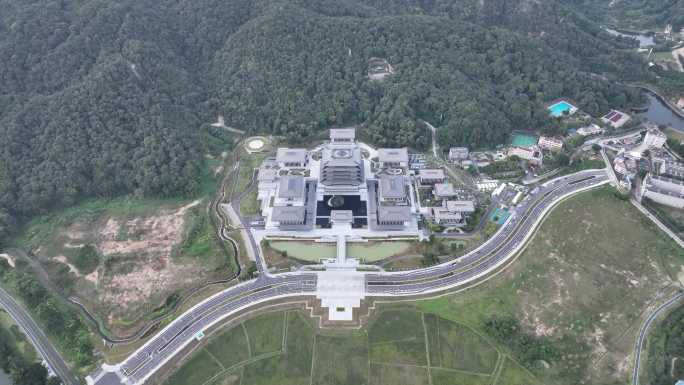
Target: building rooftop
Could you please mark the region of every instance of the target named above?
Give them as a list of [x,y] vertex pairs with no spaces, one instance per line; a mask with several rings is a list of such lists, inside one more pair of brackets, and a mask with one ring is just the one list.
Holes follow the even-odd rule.
[[396,163],[408,163],[408,153],[406,148],[382,148],[378,150],[379,161],[385,163],[383,162]]
[[410,220],[411,215],[409,206],[378,206],[378,220],[381,222],[405,222]]
[[273,221],[291,223],[295,223],[304,222],[306,209],[304,206],[278,206],[273,208],[271,219]]
[[468,157],[469,153],[469,149],[466,147],[451,147],[449,151],[449,158],[465,159]]
[[336,140],[355,141],[355,128],[337,128],[335,129],[330,129],[330,139],[334,141]]
[[449,183],[439,183],[441,184],[436,184],[434,187],[434,192],[435,196],[442,197],[444,197],[455,196],[456,194],[453,184]]
[[447,210],[453,212],[458,212],[471,213],[475,211],[475,206],[473,201],[465,200],[454,200],[452,201],[447,201],[445,205]]
[[338,144],[331,143],[324,147],[322,153],[320,176],[321,183],[328,186],[357,186],[364,182],[364,172],[363,161],[360,147],[354,143],[342,144]]
[[419,177],[423,179],[443,179],[446,177],[443,169],[422,169],[418,171],[418,173]]
[[453,221],[460,222],[463,218],[462,214],[458,212],[450,212],[447,208],[443,207],[433,207],[432,211],[434,217],[438,222],[445,221]]
[[684,181],[682,180],[672,178],[664,176],[658,175],[650,175],[650,179],[669,183],[674,185],[683,186],[684,186]]
[[353,211],[351,210],[332,210],[330,213],[331,220],[332,222],[343,223],[349,223],[353,222]]
[[541,144],[545,142],[549,143],[553,143],[558,145],[562,145],[563,144],[563,140],[561,138],[549,136],[541,136],[540,135],[538,144],[539,143]]
[[278,148],[276,155],[276,162],[281,163],[305,163],[307,156],[308,152],[306,149],[296,148]]
[[657,193],[673,197],[675,198],[684,199],[684,194],[679,193],[658,187],[651,184],[647,184],[646,189],[646,195],[650,192]]
[[269,182],[275,180],[276,176],[277,176],[277,172],[275,169],[267,168],[260,168],[258,171],[258,175],[257,177],[258,181],[267,181]]
[[278,192],[278,197],[288,199],[299,199],[304,197],[305,191],[305,182],[304,177],[300,176],[285,176],[280,178]]
[[401,199],[406,196],[405,183],[405,179],[403,176],[385,175],[381,175],[379,183],[379,196],[383,199]]

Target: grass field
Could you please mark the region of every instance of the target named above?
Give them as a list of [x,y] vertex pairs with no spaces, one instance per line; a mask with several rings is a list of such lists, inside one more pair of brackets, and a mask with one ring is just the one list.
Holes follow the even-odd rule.
[[[483,322],[493,316],[509,315],[518,319],[526,333],[548,342],[560,352],[560,358],[545,368],[532,368],[534,375],[547,384],[625,384],[630,373],[630,356],[642,314],[657,296],[675,290],[677,275],[684,266],[684,252],[643,217],[627,202],[615,197],[612,189],[606,187],[579,195],[563,203],[551,213],[520,258],[508,269],[494,279],[470,291],[418,303],[421,309],[470,326],[475,330],[482,331]],[[520,355],[512,346],[504,349],[515,357]],[[518,375],[510,374],[511,384]]]
[[267,153],[258,153],[248,154],[245,150],[241,150],[240,164],[237,181],[235,187],[235,194],[239,194],[245,191],[251,180],[255,169],[259,167],[263,161],[268,155]]
[[[366,330],[323,330],[313,327],[307,315],[299,311],[279,312],[262,315],[212,337],[204,348],[197,352],[167,380],[167,385],[268,384],[288,384],[411,385],[428,384],[432,376],[432,384],[457,385],[510,385],[506,380],[496,378],[502,370],[528,381],[526,384],[536,384],[526,371],[494,345],[466,326],[432,315],[419,312],[412,305],[380,312]],[[267,347],[255,352],[254,347],[262,344],[253,342],[254,338],[269,342]],[[473,358],[466,354],[468,348],[480,353]],[[461,339],[467,343],[461,346]]]
[[245,216],[252,215],[260,214],[259,209],[259,203],[257,199],[258,195],[257,191],[254,190],[249,192],[246,196],[244,196],[240,202],[240,213]]
[[[414,303],[378,304],[369,325],[358,331],[320,330],[313,327],[305,314],[294,311],[264,315],[243,324],[250,342],[254,333],[266,333],[258,339],[272,343],[260,351],[262,356],[244,355],[244,342],[233,343],[221,353],[210,346],[201,351],[216,351],[215,362],[223,362],[222,353],[245,360],[223,370],[195,360],[207,360],[206,354],[196,354],[169,381],[169,385],[191,384],[203,385],[193,378],[192,366],[215,371],[211,384],[339,384],[526,385],[625,384],[629,378],[631,353],[642,314],[657,296],[675,290],[677,275],[684,267],[684,252],[665,237],[627,202],[616,197],[611,188],[602,188],[570,198],[555,209],[516,262],[496,278],[468,291]],[[530,358],[534,349],[523,350],[519,343],[505,343],[486,332],[485,322],[495,316],[509,316],[519,320],[524,343],[558,352],[540,360]]]

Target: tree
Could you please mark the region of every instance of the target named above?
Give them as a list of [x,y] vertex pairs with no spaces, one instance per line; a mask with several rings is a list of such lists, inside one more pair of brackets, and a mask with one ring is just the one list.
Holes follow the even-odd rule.
[[570,157],[565,153],[560,153],[556,155],[556,159],[559,165],[559,166],[563,167],[569,165],[570,161]]
[[78,269],[80,273],[86,275],[91,273],[96,270],[100,262],[100,258],[99,254],[94,246],[90,244],[87,244],[78,249],[74,258],[73,261],[74,266]]

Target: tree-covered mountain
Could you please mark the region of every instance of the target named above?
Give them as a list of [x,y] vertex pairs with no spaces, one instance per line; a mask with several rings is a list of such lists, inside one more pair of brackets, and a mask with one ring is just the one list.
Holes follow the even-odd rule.
[[667,24],[671,24],[674,30],[678,31],[684,27],[684,0],[562,0],[565,2],[576,7],[578,11],[600,22],[638,30],[647,29],[662,31]]
[[[635,102],[639,95],[615,84],[616,80],[646,79],[650,76],[638,56],[622,50],[627,44],[609,36],[596,25],[559,1],[455,0],[65,0],[0,0],[0,179],[0,234],[12,228],[16,220],[90,196],[110,196],[128,193],[159,196],[192,195],[198,191],[201,162],[211,143],[221,143],[223,134],[205,124],[223,113],[228,124],[248,131],[302,138],[332,125],[365,124],[362,136],[379,145],[427,146],[428,140],[420,119],[441,127],[443,143],[483,146],[504,142],[513,129],[537,128],[551,131],[558,129],[543,110],[543,103],[558,97],[569,97],[593,115]],[[397,72],[383,82],[372,82],[367,79],[368,58],[385,57]]]

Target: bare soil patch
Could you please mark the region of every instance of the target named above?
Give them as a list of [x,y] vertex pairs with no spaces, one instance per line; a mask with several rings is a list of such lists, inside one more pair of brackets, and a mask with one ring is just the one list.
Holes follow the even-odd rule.
[[[111,330],[117,334],[126,334],[135,329],[144,321],[145,316],[159,309],[172,294],[177,294],[201,285],[207,281],[227,277],[230,272],[218,269],[225,258],[217,247],[215,259],[208,260],[186,257],[180,249],[188,235],[189,211],[202,209],[198,200],[187,204],[166,205],[133,215],[122,213],[110,213],[105,210],[96,215],[78,216],[66,226],[55,228],[52,240],[34,249],[34,253],[50,273],[68,268],[68,280],[72,283],[68,295],[75,295],[95,314],[108,323]],[[96,270],[85,275],[74,265],[73,258],[84,245],[92,245],[99,253],[100,263]]]

